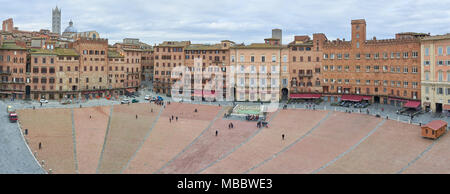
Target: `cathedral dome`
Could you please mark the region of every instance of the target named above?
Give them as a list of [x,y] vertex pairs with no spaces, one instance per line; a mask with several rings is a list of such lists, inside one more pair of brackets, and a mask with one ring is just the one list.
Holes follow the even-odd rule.
[[75,29],[73,26],[73,22],[71,21],[70,20],[69,25],[65,30],[64,32],[67,33],[77,33],[76,27]]

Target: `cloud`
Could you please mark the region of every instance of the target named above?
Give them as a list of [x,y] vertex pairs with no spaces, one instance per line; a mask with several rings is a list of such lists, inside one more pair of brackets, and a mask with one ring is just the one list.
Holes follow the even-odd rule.
[[350,23],[352,19],[366,18],[367,26],[367,37],[377,36],[378,39],[394,37],[395,33],[408,31],[427,32],[434,34],[444,34],[450,32],[450,6],[448,2],[435,0],[411,0],[401,1],[379,0],[368,1],[348,0],[314,0],[227,0],[216,1],[204,0],[169,0],[165,1],[149,0],[129,0],[125,1],[111,0],[37,0],[33,1],[19,0],[0,0],[0,19],[14,18],[15,25],[24,30],[51,29],[51,9],[58,5],[62,10],[62,30],[64,30],[71,18],[79,31],[97,30],[102,37],[109,39],[111,44],[127,37],[139,38],[144,42],[151,44],[159,43],[166,40],[190,40],[197,43],[203,42],[208,43],[218,42],[223,39],[228,39],[240,43],[263,42],[263,38],[270,37],[272,28],[282,28],[284,36],[282,40],[285,44],[293,40],[293,35],[311,35],[315,33],[325,33],[329,39],[340,38],[350,39]]

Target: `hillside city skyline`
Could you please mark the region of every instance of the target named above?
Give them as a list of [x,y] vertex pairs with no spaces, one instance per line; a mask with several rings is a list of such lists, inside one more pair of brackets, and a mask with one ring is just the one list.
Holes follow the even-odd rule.
[[[203,3],[195,1],[189,4],[178,3],[171,5],[171,9],[165,9],[165,5],[158,2],[153,2],[131,9],[120,10],[120,17],[114,13],[120,7],[118,2],[113,4],[117,6],[92,6],[86,9],[78,8],[77,2],[55,1],[43,4],[39,1],[25,2],[34,6],[26,6],[22,9],[15,9],[23,4],[22,0],[17,2],[7,3],[1,15],[2,19],[13,18],[16,26],[21,30],[34,31],[45,29],[51,30],[51,10],[57,6],[62,9],[61,28],[66,28],[72,19],[76,28],[81,31],[89,31],[94,30],[100,33],[103,38],[107,38],[113,44],[119,42],[125,37],[137,38],[146,43],[153,45],[168,40],[180,41],[189,40],[194,43],[216,43],[221,40],[231,40],[237,43],[247,43],[259,42],[269,35],[268,29],[278,28],[283,30],[283,44],[287,44],[293,40],[295,35],[302,34],[325,33],[330,40],[343,39],[350,40],[348,25],[348,21],[355,19],[365,19],[371,25],[367,25],[369,39],[375,36],[379,39],[391,39],[395,33],[404,32],[411,32],[430,33],[431,35],[444,34],[450,30],[445,24],[450,22],[450,12],[444,9],[442,2],[427,3],[422,1],[387,3],[380,1],[371,3],[359,4],[349,1],[329,3],[318,2],[314,3],[299,1],[294,4],[303,5],[298,10],[292,9],[284,2],[278,3],[287,11],[264,14],[263,10],[276,2],[262,3],[243,10],[244,6],[237,5],[235,1],[229,1],[217,4]],[[327,6],[340,5],[331,12],[320,11]],[[211,14],[209,10],[215,10],[211,6],[224,7],[223,10]],[[321,7],[320,10],[304,11],[315,7]],[[132,2],[133,5],[141,5],[138,1]],[[348,10],[357,7],[356,11],[348,12]],[[173,17],[173,14],[180,14],[180,17]],[[33,9],[26,13],[20,13],[29,9]],[[179,9],[186,9],[182,12],[178,12]],[[22,10],[13,12],[9,10]],[[251,4],[252,0],[245,3]],[[81,0],[78,4],[84,4]],[[167,10],[162,12],[158,9]],[[90,4],[97,4],[97,1]]]

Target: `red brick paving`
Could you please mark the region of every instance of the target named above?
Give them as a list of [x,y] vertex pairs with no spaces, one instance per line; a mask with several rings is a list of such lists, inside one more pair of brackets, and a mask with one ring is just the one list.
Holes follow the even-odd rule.
[[[147,140],[131,162],[130,159],[138,149],[144,139],[159,111],[160,106],[145,104],[119,105],[114,107],[110,129],[99,170],[100,173],[120,173],[129,160],[129,166],[123,173],[152,173],[164,166],[194,140],[208,125],[219,112],[220,107],[214,106],[172,103],[164,111]],[[249,173],[311,173],[334,159],[346,151],[369,133],[382,119],[360,114],[333,113],[329,118],[310,134],[286,151],[255,169]],[[420,137],[420,127],[393,121],[387,121],[379,129],[354,149],[324,169],[319,173],[396,173],[426,149],[434,141]],[[242,173],[278,152],[303,135],[328,113],[324,111],[299,110],[281,110],[270,124],[270,128],[264,129],[248,142],[225,158],[201,173]],[[75,173],[75,166],[73,149],[71,109],[40,109],[38,110],[18,110],[22,129],[28,129],[29,133],[26,137],[33,152],[37,152],[39,161],[45,160],[45,170],[51,168],[54,173]],[[228,123],[232,120],[223,120],[221,114],[219,119],[188,149],[164,169],[160,173],[194,173],[210,164],[248,139],[257,129],[254,122],[234,121],[235,129],[228,129]],[[104,141],[110,107],[74,109],[77,147],[77,159],[80,173],[95,173]],[[431,150],[404,171],[404,173],[450,173],[450,138],[446,133]],[[172,114],[179,117],[179,121],[170,123],[168,119]],[[43,149],[38,151],[38,142],[43,142]],[[214,131],[219,128],[219,137],[214,137]],[[286,134],[286,139],[281,141],[282,133]],[[192,112],[196,107],[200,111],[197,113]],[[91,113],[94,119],[88,119]],[[140,119],[134,118],[137,113]],[[149,111],[153,106],[153,114]]]
[[[222,155],[231,150],[252,135],[257,129],[256,122],[252,122],[220,119],[216,121],[208,131],[194,144],[184,153],[163,170],[161,173],[194,173],[204,167],[218,159]],[[228,125],[231,121],[234,125],[234,129],[228,129]],[[215,136],[215,131],[219,130],[218,136]]]
[[[147,103],[148,104],[134,104],[128,105],[126,104],[114,106],[108,134],[102,160],[98,172],[101,173],[120,173],[122,169],[133,155],[143,140],[145,136],[150,129],[154,120],[157,116],[161,107],[156,105]],[[153,113],[151,113],[151,107],[153,107]],[[138,119],[136,119],[136,114],[138,114]]]
[[352,151],[332,164],[319,173],[395,173],[399,171],[422,152],[431,142],[420,137],[420,127],[390,120],[385,122],[379,129]]
[[[328,113],[325,111],[297,110],[291,110],[281,110],[272,121],[269,125],[269,128],[265,128],[250,141],[245,144],[240,148],[226,158],[207,169],[202,173],[242,173],[266,159],[282,149],[303,135],[321,120]],[[282,133],[286,135],[284,141],[281,140]]]
[[[443,135],[437,143],[426,153],[419,159],[405,170],[403,173],[409,174],[413,173],[414,174],[426,173],[435,174],[450,174],[450,136],[447,131],[447,133]],[[432,143],[437,140],[426,139],[422,140]],[[421,135],[419,130],[416,135]]]
[[[172,103],[168,105],[157,122],[149,137],[141,148],[137,153],[135,158],[130,163],[124,173],[153,173],[159,169],[170,160],[173,158],[187,146],[206,128],[217,114],[221,108],[217,106],[200,105],[186,104]],[[173,114],[174,117],[178,116],[178,122],[175,120],[170,123],[169,119]],[[194,108],[197,108],[198,112],[194,113]]]
[[[73,143],[71,109],[44,109],[34,110],[28,109],[26,110],[18,110],[21,126],[23,130],[28,129],[28,134],[26,137],[33,152],[37,152],[37,159],[40,163],[43,159],[45,162],[44,169],[48,170],[52,168],[52,173],[64,174],[69,173],[75,173],[75,167]],[[38,143],[42,141],[42,149],[38,150]]]
[[357,114],[352,114],[337,112],[333,112],[332,115],[310,134],[289,149],[272,160],[271,160],[250,172],[251,173],[274,173],[293,174],[310,173],[326,164],[347,150],[370,132],[382,119],[377,119],[372,116]]
[[79,173],[90,174],[96,173],[98,162],[103,145],[106,132],[107,125],[111,107],[109,106],[107,107],[94,107],[88,108],[74,109],[74,116],[75,126],[77,159],[78,163],[78,169]]

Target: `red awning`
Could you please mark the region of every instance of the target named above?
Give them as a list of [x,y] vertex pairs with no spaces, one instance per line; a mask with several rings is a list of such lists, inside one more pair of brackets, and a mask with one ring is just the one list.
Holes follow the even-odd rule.
[[349,101],[358,102],[362,101],[364,96],[354,95],[342,95],[341,100],[344,101]]
[[373,98],[370,96],[363,96],[363,100],[371,100]]
[[425,127],[429,127],[430,129],[437,130],[443,127],[444,126],[448,124],[445,121],[441,120],[434,120],[432,121],[426,125],[425,126]]
[[290,94],[290,98],[293,99],[316,99],[321,97],[321,94]]
[[450,110],[450,104],[444,104],[443,107],[444,110]]
[[419,101],[407,101],[407,103],[405,103],[403,107],[412,108],[418,108],[420,106],[421,102]]

